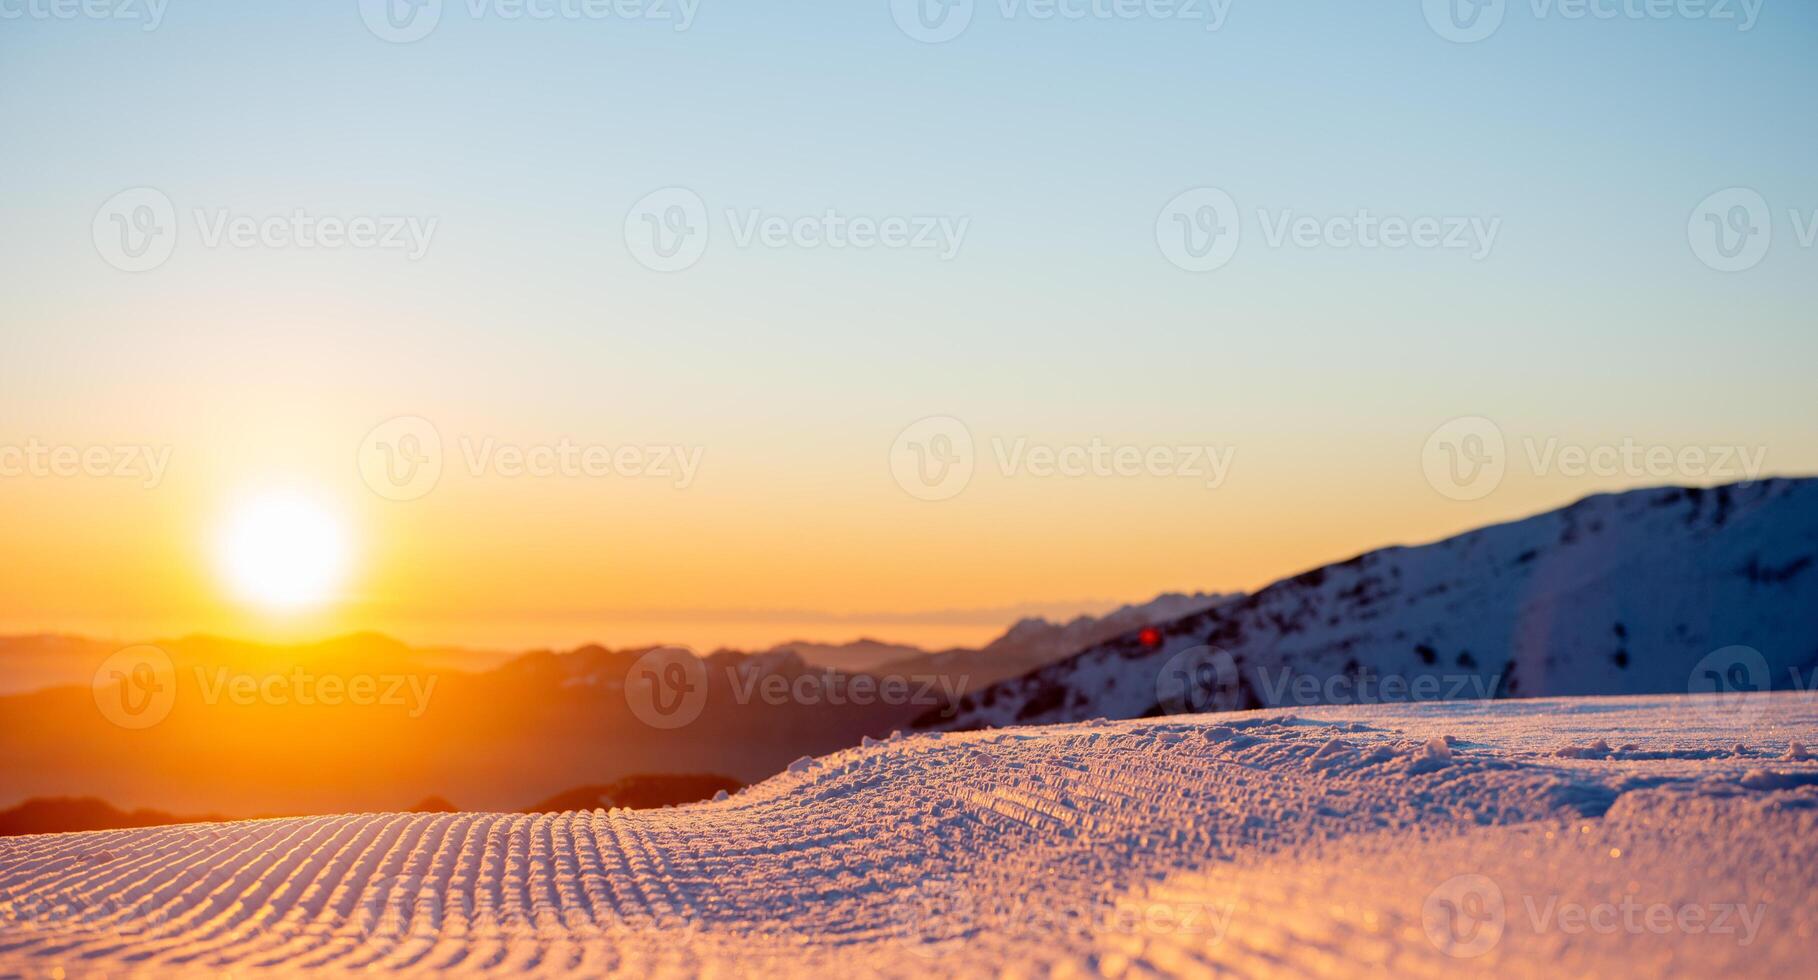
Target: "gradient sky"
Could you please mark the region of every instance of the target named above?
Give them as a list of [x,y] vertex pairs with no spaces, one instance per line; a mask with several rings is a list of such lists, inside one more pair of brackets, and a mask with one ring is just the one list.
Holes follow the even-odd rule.
[[[1241,589],[1383,544],[1418,542],[1613,489],[1709,477],[1532,473],[1521,442],[1763,449],[1770,474],[1818,471],[1811,372],[1818,358],[1818,248],[1803,246],[1791,214],[1818,210],[1818,6],[1768,0],[1752,30],[1699,17],[1579,19],[1516,2],[1493,37],[1462,45],[1436,35],[1419,3],[1233,3],[1220,29],[1177,18],[1035,20],[1028,7],[979,2],[964,34],[938,45],[906,37],[887,2],[703,3],[685,32],[671,20],[512,20],[450,0],[429,37],[394,45],[368,31],[355,1],[231,4],[172,1],[160,23],[0,18],[0,445],[168,445],[171,469],[156,488],[107,478],[0,477],[0,631],[68,630],[127,639],[193,629],[274,638],[378,628],[414,641],[496,646],[673,641],[707,645],[878,634],[933,644],[981,639],[1018,612],[1080,610],[1175,590]],[[364,484],[355,457],[374,425],[404,415],[431,419],[455,458],[459,440],[698,447],[702,469],[686,489],[659,480],[474,476],[450,458],[440,485],[421,500],[386,501]],[[354,569],[334,601],[303,614],[273,615],[234,601],[209,556],[224,513],[273,486],[311,495],[351,526]],[[1006,478],[992,463],[992,437],[1046,444],[1213,445],[1236,450],[1228,479],[1215,489],[1177,477]],[[438,223],[420,261],[393,251],[204,247],[191,212],[407,216]],[[961,252],[738,247],[725,209],[783,215],[943,215],[970,221]],[[1269,246],[1255,212],[1338,215],[1500,219],[1492,254]],[[978,442],[978,475],[953,500],[916,500],[890,475],[897,433],[928,415],[961,418]],[[1183,272],[1157,248],[1157,215],[1180,192],[1205,185],[1230,193],[1244,218],[1243,244],[1216,272]],[[679,185],[700,195],[712,215],[709,251],[685,272],[652,272],[626,246],[626,214],[649,192]],[[1493,418],[1511,443],[1507,478],[1482,500],[1450,500],[1422,475],[1428,435],[1460,415]],[[1754,268],[1729,274],[1704,265],[1688,241],[1687,218],[1711,193],[1752,188],[1770,205],[1774,245]],[[176,252],[156,270],[124,273],[102,259],[90,228],[112,195],[157,187],[179,214]]]

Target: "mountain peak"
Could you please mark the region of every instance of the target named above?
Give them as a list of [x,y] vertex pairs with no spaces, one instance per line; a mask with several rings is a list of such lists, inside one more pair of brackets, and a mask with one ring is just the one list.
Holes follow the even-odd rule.
[[1425,545],[1388,547],[1290,576],[1248,596],[1161,623],[1157,643],[1142,643],[1134,626],[1072,657],[966,696],[952,718],[924,717],[924,727],[964,728],[1165,713],[1168,678],[1187,660],[1217,659],[1219,707],[1289,706],[1414,695],[1358,692],[1360,677],[1390,677],[1438,695],[1495,697],[1687,691],[1699,660],[1723,649],[1744,649],[1763,687],[1787,686],[1789,671],[1809,662],[1818,630],[1818,479],[1773,479],[1719,487],[1664,487],[1590,496],[1553,511],[1468,532]]

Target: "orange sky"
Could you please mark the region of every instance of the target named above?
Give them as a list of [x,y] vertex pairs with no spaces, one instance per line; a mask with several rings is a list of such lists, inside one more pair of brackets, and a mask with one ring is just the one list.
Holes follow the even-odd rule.
[[[699,474],[687,488],[648,478],[501,475],[469,472],[457,436],[445,436],[443,477],[433,490],[414,500],[384,500],[354,465],[366,430],[351,421],[292,431],[288,446],[174,447],[169,472],[155,489],[111,478],[0,480],[5,553],[33,558],[0,566],[0,626],[9,632],[60,630],[130,641],[199,630],[255,639],[303,639],[373,629],[416,643],[510,649],[598,642],[757,646],[793,639],[840,641],[869,636],[933,646],[983,642],[1019,615],[1099,610],[1166,591],[1241,590],[1373,547],[1420,541],[1557,506],[1595,490],[1648,482],[1511,475],[1485,499],[1463,503],[1438,494],[1421,473],[1424,437],[1385,436],[1368,447],[1337,434],[1302,439],[1324,450],[1292,457],[1262,444],[1239,444],[1223,485],[1167,476],[1064,478],[1000,474],[990,444],[978,446],[977,472],[963,492],[948,500],[916,500],[890,474],[893,432],[830,449],[824,458],[705,447]],[[344,525],[352,553],[347,574],[324,602],[277,613],[241,598],[214,555],[214,543],[233,508],[276,488],[307,496]]]

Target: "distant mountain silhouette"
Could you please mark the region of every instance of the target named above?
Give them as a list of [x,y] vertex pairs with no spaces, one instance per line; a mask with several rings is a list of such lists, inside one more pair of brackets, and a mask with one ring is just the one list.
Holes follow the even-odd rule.
[[459,808],[441,796],[431,795],[418,802],[409,812],[416,813],[436,813],[459,812]]
[[1818,657],[1818,479],[1771,479],[1714,488],[1666,487],[1587,497],[1565,508],[1416,547],[1388,547],[1284,579],[1244,599],[1141,631],[1128,632],[1032,673],[966,694],[955,712],[928,712],[916,727],[951,730],[1136,717],[1167,713],[1368,701],[1375,680],[1425,681],[1429,699],[1673,693],[1697,690],[1762,690],[1809,686]]
[[[757,655],[787,653],[797,657],[809,666],[846,672],[868,672],[881,668],[890,663],[930,655],[930,651],[914,645],[893,643],[869,638],[862,638],[851,642],[838,644],[803,641],[792,641],[775,645]],[[722,650],[716,653],[734,652]]]
[[939,651],[867,638],[841,644],[796,641],[779,644],[753,655],[792,655],[809,667],[853,673],[892,675],[931,673],[967,678],[968,687],[975,688],[1040,668],[1129,630],[1170,621],[1237,599],[1240,595],[1164,593],[1145,603],[1125,605],[1103,615],[1080,615],[1062,623],[1042,617],[1025,617],[982,648],[957,647]]
[[[735,793],[746,785],[729,777],[710,774],[644,774],[630,775],[609,783],[577,787],[557,794],[521,811],[525,813],[581,811],[616,808],[651,809],[709,800],[719,793]],[[124,811],[96,797],[38,797],[0,812],[0,837],[26,835],[124,829],[191,823],[224,822],[234,818],[217,814],[182,816],[147,808]],[[406,811],[413,813],[460,813],[459,808],[442,796],[431,794]]]
[[0,696],[30,693],[62,686],[89,686],[96,669],[110,654],[129,646],[150,645],[166,652],[179,670],[286,671],[297,668],[319,672],[344,671],[355,667],[370,674],[433,670],[485,671],[513,658],[512,654],[439,647],[413,647],[380,633],[360,632],[313,643],[293,645],[264,644],[203,634],[134,642],[112,641],[53,634],[0,636]]
[[1038,616],[1020,620],[998,638],[978,650],[952,650],[888,663],[874,672],[903,674],[927,672],[966,677],[968,691],[1032,672],[1125,633],[1199,614],[1242,598],[1238,594],[1165,593],[1145,603],[1126,605],[1101,616],[1082,615],[1061,624]]
[[0,637],[0,695],[30,692],[63,684],[88,683],[96,666],[110,654],[126,644],[63,635],[31,634]]
[[31,799],[0,813],[0,836],[7,836],[148,827],[192,822],[218,822],[228,819],[220,815],[178,816],[152,809],[121,810],[100,799],[92,797],[49,797]]
[[[752,654],[724,650],[700,659],[705,673],[687,683],[704,694],[698,712],[678,726],[652,725],[633,710],[652,682],[637,667],[649,648],[615,650],[592,644],[568,652],[538,651],[501,659],[455,651],[424,651],[372,633],[301,646],[272,646],[198,635],[159,643],[176,668],[167,713],[146,726],[125,726],[108,715],[90,682],[113,644],[64,664],[65,682],[47,689],[0,696],[0,806],[35,797],[78,795],[235,815],[391,812],[414,800],[421,809],[452,801],[472,811],[511,811],[562,786],[596,789],[581,805],[654,806],[712,795],[650,790],[611,782],[646,773],[712,773],[747,784],[779,772],[793,760],[857,745],[864,736],[883,737],[929,709],[949,710],[967,690],[1064,655],[1068,645],[1216,601],[1218,597],[1166,596],[1154,602],[1063,624],[1027,619],[982,649],[913,654],[909,659],[877,662],[913,649],[870,640],[851,645],[881,675],[816,667],[790,647]],[[317,697],[320,680],[329,694],[365,691],[365,703]],[[38,640],[20,649],[70,649],[65,641]],[[0,638],[0,674],[7,668],[7,642]],[[103,694],[125,699],[129,681]],[[291,686],[293,673],[311,686]]]
[[559,812],[613,808],[650,809],[703,801],[722,791],[730,794],[743,788],[744,784],[728,777],[708,774],[637,774],[607,784],[578,787],[555,795],[523,811],[527,813]]

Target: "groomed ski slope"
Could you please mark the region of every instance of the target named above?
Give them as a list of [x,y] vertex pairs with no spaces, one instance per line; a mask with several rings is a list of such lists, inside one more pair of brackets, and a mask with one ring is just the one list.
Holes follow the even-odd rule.
[[727,800],[662,811],[334,816],[0,839],[0,974],[53,975],[332,971],[682,975],[1161,975],[1261,974],[1803,976],[1818,929],[1818,797],[1818,710],[1803,692],[1732,698],[1645,697],[1304,709],[904,737],[812,761]]

